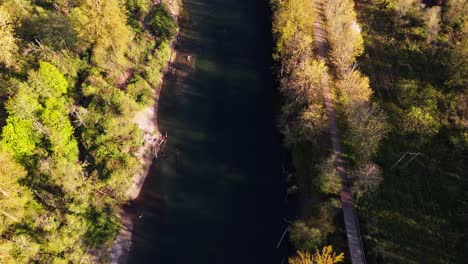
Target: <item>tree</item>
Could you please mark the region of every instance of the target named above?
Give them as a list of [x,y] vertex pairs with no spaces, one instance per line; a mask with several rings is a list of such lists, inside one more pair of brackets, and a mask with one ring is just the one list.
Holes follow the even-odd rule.
[[171,57],[171,49],[169,43],[163,41],[155,51],[148,54],[145,62],[143,66],[143,73],[142,75],[148,82],[153,88],[159,88],[160,82],[161,84],[163,74],[163,70],[166,66]]
[[41,62],[38,71],[30,71],[27,83],[20,84],[16,95],[7,102],[8,117],[7,124],[3,129],[1,144],[19,160],[23,162],[34,154],[39,158],[39,164],[28,168],[35,173],[39,172],[50,177],[51,183],[63,188],[71,196],[77,193],[85,184],[81,165],[78,161],[78,145],[74,135],[74,130],[68,116],[67,102],[65,96],[68,84],[63,75],[52,64]]
[[169,42],[175,35],[177,31],[177,26],[172,17],[166,5],[165,4],[161,4],[154,7],[147,18],[146,22],[152,33],[156,36],[158,43]]
[[0,252],[3,254],[0,254],[0,261],[3,263],[30,263],[34,261],[37,261],[37,257],[41,249],[41,245],[32,237],[27,234],[19,232],[18,234],[14,234],[11,238],[7,239],[0,239]]
[[314,264],[330,264],[339,263],[344,261],[344,255],[345,254],[341,253],[337,255],[336,254],[333,250],[332,246],[330,245],[324,247],[321,252],[317,249],[315,254],[314,254],[312,258]]
[[353,181],[353,185],[352,189],[354,196],[358,199],[362,197],[366,193],[376,190],[383,180],[383,177],[381,169],[378,165],[372,162],[367,162],[369,163],[362,164],[351,173],[351,177]]
[[420,12],[419,1],[413,0],[394,0],[396,1],[391,1],[389,4],[389,8],[394,10],[395,12],[395,19],[394,17],[395,23],[395,27],[401,27],[408,23],[408,20],[405,18],[410,11],[413,11]]
[[337,87],[341,94],[341,99],[347,109],[352,108],[355,104],[365,103],[369,101],[372,95],[372,91],[369,85],[369,81],[368,77],[362,75],[358,70],[352,70],[344,74],[342,78],[337,81]]
[[78,151],[77,142],[72,134],[74,130],[68,117],[68,110],[66,107],[64,98],[49,98],[45,103],[45,107],[41,114],[41,118],[47,138],[50,143],[50,149],[53,154],[57,156],[60,156],[71,162],[76,162],[78,159]]
[[[121,203],[127,200],[127,191],[133,175],[140,172],[142,165],[135,154],[142,146],[142,133],[132,120],[136,110],[150,103],[154,88],[159,86],[163,72],[171,55],[170,39],[174,34],[175,24],[169,12],[147,0],[43,0],[39,1],[19,0],[0,0],[0,68],[4,70],[0,75],[0,107],[6,110],[0,114],[1,131],[0,152],[0,263],[89,263],[85,256],[89,248],[105,249],[111,246],[120,227],[117,212]],[[115,76],[120,77],[124,72],[133,79],[123,81],[127,86],[115,87]],[[150,9],[154,9],[153,16],[142,24]],[[156,35],[160,36],[157,44],[146,26]],[[124,2],[132,8],[132,12],[123,11]],[[135,28],[127,27],[127,23],[139,23]],[[86,167],[78,158],[78,153],[86,162]],[[131,21],[127,21],[127,15],[132,16]],[[137,43],[129,43],[134,38]]]
[[1,2],[1,6],[8,15],[9,15],[11,23],[16,26],[21,24],[30,14],[31,11],[33,7],[31,1],[27,0],[4,0],[2,1]]
[[26,187],[22,185],[18,182],[26,176],[26,171],[21,165],[17,163],[9,153],[4,150],[0,149],[0,224],[0,235],[12,224],[20,222],[22,218],[27,212],[28,208],[27,207],[28,203],[33,203],[33,197],[31,191]]
[[355,158],[358,163],[364,163],[370,160],[371,157],[376,154],[382,140],[390,130],[386,122],[386,115],[377,104],[366,105],[368,104],[355,104],[354,107],[351,107],[347,116],[348,131],[346,135],[352,145],[353,151],[356,156]]
[[49,63],[40,61],[39,66],[39,70],[30,72],[28,76],[29,91],[40,96],[38,97],[44,99],[51,98],[56,98],[61,96],[67,93],[68,84],[67,81],[63,75],[55,66]]
[[341,179],[336,169],[335,164],[335,158],[331,157],[323,162],[317,167],[320,172],[318,176],[315,180],[316,185],[320,191],[326,194],[333,194],[338,195],[341,189]]
[[26,83],[22,83],[18,85],[18,89],[16,95],[8,100],[5,107],[8,112],[9,116],[13,116],[19,118],[29,120],[34,122],[38,122],[37,113],[41,111],[43,107],[38,101],[38,93],[31,91],[30,87]]
[[0,4],[0,64],[2,64],[9,68],[15,66],[15,56],[17,55],[18,49],[17,43],[18,41],[14,35],[13,26],[12,28],[10,17],[7,11]]
[[124,55],[131,38],[130,32],[126,25],[127,17],[119,5],[118,0],[83,0],[80,5],[72,10],[72,19],[79,38],[92,48],[93,54],[93,61],[99,66],[107,70],[114,70],[115,68],[125,64]]
[[326,80],[324,78],[327,68],[323,62],[307,58],[297,66],[292,69],[288,78],[283,78],[280,87],[280,91],[284,94],[287,99],[288,103],[283,107],[281,123],[285,136],[285,140],[288,145],[306,141],[313,142],[319,134],[326,130],[327,126],[326,117],[321,87]]
[[289,237],[291,241],[294,245],[296,249],[300,250],[309,251],[315,248],[321,243],[323,238],[321,233],[319,229],[313,227],[309,227],[304,221],[298,220],[293,223],[291,227]]
[[13,116],[9,116],[7,119],[7,124],[3,127],[2,132],[2,139],[0,145],[11,153],[15,158],[20,159],[25,158],[34,154],[37,145],[40,141],[37,133],[33,126],[33,122],[31,120],[23,119]]
[[151,87],[149,83],[144,79],[140,76],[135,76],[129,83],[126,88],[126,93],[136,102],[140,105],[144,107],[148,105],[150,103],[153,96],[153,92]]
[[468,4],[466,1],[462,0],[450,0],[446,1],[446,7],[443,13],[442,12],[443,23],[452,28],[455,28],[465,23],[462,21],[466,20],[466,14],[468,11]]
[[30,72],[28,78],[28,82],[20,84],[16,95],[8,101],[6,105],[9,115],[7,119],[7,123],[2,132],[2,143],[18,158],[32,155],[35,149],[39,146],[42,141],[42,135],[45,135],[51,144],[51,149],[55,154],[69,156],[69,160],[76,160],[78,151],[76,142],[73,138],[73,129],[68,118],[68,111],[65,100],[62,96],[67,92],[68,83],[62,74],[51,64],[44,62],[40,62],[39,70]]
[[126,9],[134,16],[128,16],[131,18],[135,17],[135,21],[141,20],[145,19],[144,18],[149,12],[152,5],[152,0],[126,0],[125,3]]
[[432,6],[434,7],[427,8],[425,12],[424,17],[427,34],[427,42],[431,42],[436,38],[439,33],[440,29],[440,25],[441,15],[440,16],[441,11],[441,7],[439,6]]
[[356,14],[354,11],[354,2],[350,0],[336,0],[332,1],[327,1],[325,9],[325,13],[328,38],[331,49],[330,53],[332,62],[334,63],[339,75],[344,74],[355,61],[357,56],[361,55],[363,53],[364,49],[360,26],[356,23]]
[[291,264],[332,264],[339,263],[344,261],[344,256],[343,252],[338,255],[334,252],[332,246],[325,246],[321,252],[317,249],[314,255],[312,255],[308,252],[301,251],[297,251],[297,256],[289,258],[288,263]]
[[311,49],[312,46],[314,26],[313,8],[312,1],[304,0],[277,0],[277,7],[275,11],[273,27],[273,33],[275,34],[277,43],[276,50],[280,55],[284,55],[285,53],[294,51],[286,48],[300,35],[309,36],[306,38],[302,38],[305,48]]
[[468,26],[468,22],[465,22],[463,26],[463,31],[462,35],[464,36],[453,45],[453,49],[449,51],[449,55],[447,58],[448,61],[446,63],[449,76],[445,83],[449,87],[453,90],[462,90],[468,86]]
[[437,113],[432,108],[428,107],[423,107],[413,106],[407,112],[403,122],[405,131],[411,133],[415,133],[430,136],[436,134],[439,130],[441,126],[439,119],[438,121]]
[[[77,42],[77,36],[69,16],[66,14],[53,10],[48,12],[42,12],[36,15],[31,15],[24,21],[19,29],[19,36],[26,42],[36,43],[41,42],[41,52],[45,52],[49,47],[56,51],[69,50],[75,49]],[[61,7],[65,8],[62,4]]]
[[306,58],[303,62],[296,67],[292,69],[290,78],[287,79],[287,82],[283,82],[280,87],[280,91],[299,106],[302,106],[312,102],[316,102],[322,98],[322,86],[325,81],[324,77],[327,71],[327,67],[325,66],[324,62],[313,59]]

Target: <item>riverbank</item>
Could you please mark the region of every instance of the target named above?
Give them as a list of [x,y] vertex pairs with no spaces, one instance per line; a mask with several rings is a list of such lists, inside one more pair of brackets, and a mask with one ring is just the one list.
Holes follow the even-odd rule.
[[[128,205],[122,207],[119,213],[119,217],[121,221],[122,226],[114,242],[110,255],[110,259],[111,263],[120,264],[127,262],[132,242],[133,226],[138,216],[132,209],[132,203],[139,195],[154,159],[158,157],[158,153],[163,149],[167,139],[167,135],[163,135],[159,130],[157,120],[157,113],[161,89],[163,80],[161,80],[161,85],[153,90],[153,94],[151,104],[142,110],[136,113],[133,121],[140,129],[143,133],[142,141],[143,145],[137,153],[135,154],[142,166],[142,172],[134,175],[132,178],[131,185],[127,191]],[[172,0],[166,3],[175,21],[177,22],[182,8],[182,4],[181,0]],[[177,56],[175,48],[175,40],[171,44],[171,57],[165,72],[174,61]],[[165,74],[161,76],[164,78]]]

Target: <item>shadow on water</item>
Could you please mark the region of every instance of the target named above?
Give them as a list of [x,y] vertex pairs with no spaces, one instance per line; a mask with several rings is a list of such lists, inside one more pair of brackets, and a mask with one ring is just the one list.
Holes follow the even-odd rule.
[[[168,132],[168,145],[166,151],[166,158],[154,163],[136,203],[141,217],[135,224],[132,249],[128,263],[156,263],[167,264],[190,263],[251,263],[280,264],[286,253],[285,244],[277,250],[276,246],[284,228],[283,216],[285,189],[281,173],[281,148],[271,101],[275,94],[271,74],[271,35],[267,1],[239,0],[184,0],[184,7],[187,17],[181,24],[181,36],[178,48],[179,55],[175,62],[176,74],[165,78],[158,108],[158,121],[161,132]],[[191,63],[187,62],[186,55],[192,55]]]

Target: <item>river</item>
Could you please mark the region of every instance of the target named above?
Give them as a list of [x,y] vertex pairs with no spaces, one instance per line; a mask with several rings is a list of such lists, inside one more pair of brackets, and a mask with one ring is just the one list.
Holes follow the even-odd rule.
[[128,263],[188,264],[244,264],[249,263],[262,264],[281,263],[286,253],[285,243],[276,248],[285,227],[283,220],[285,185],[281,172],[281,145],[275,118],[277,96],[272,78],[272,46],[270,17],[267,0],[184,0],[184,14],[180,22],[180,41],[177,49],[179,54],[175,62],[176,72],[165,77],[157,109],[159,130],[168,134],[168,144],[165,150],[166,158],[153,163],[140,195],[135,203],[139,216],[134,226],[133,243]]

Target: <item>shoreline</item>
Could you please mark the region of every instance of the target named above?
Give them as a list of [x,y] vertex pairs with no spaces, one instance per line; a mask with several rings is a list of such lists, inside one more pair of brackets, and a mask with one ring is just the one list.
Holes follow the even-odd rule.
[[[153,99],[151,105],[136,113],[133,121],[143,132],[143,145],[136,154],[142,166],[142,172],[137,174],[133,175],[129,189],[127,191],[128,202],[130,205],[138,197],[148,175],[150,168],[158,154],[160,150],[160,146],[165,144],[167,136],[160,133],[157,121],[157,113],[160,93],[162,88],[162,84],[166,76],[168,67],[177,57],[176,45],[177,37],[171,43],[171,57],[167,64],[159,87],[153,89]],[[126,210],[125,206],[120,207],[119,216],[122,226],[114,241],[113,245],[110,251],[110,263],[117,264],[122,264],[127,263],[132,243],[133,232],[133,228],[137,215],[130,210]],[[178,19],[180,15],[182,7],[182,0],[174,0],[166,3],[178,27]],[[175,35],[178,36],[179,32]]]

